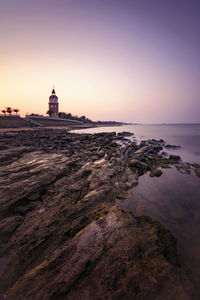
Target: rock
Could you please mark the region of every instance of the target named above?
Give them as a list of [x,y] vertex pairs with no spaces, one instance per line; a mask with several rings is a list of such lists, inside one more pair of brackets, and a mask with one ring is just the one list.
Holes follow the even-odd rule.
[[152,177],[160,177],[162,175],[162,171],[158,169],[152,169],[149,176]]
[[165,157],[169,156],[168,155],[165,151],[163,151],[159,154]]
[[164,164],[160,164],[160,167],[165,169],[170,168],[171,168],[169,165],[169,164],[162,163]]
[[173,162],[177,162],[181,160],[181,157],[177,155],[169,155],[169,159],[173,164]]
[[147,217],[135,217],[130,213],[123,213],[113,207],[117,196],[124,200],[132,188],[138,184],[138,177],[149,171],[159,174],[158,166],[178,163],[176,157],[169,159],[158,155],[161,145],[156,141],[146,141],[138,145],[134,142],[127,142],[122,145],[115,143],[117,137],[115,133],[85,134],[79,134],[69,133],[65,130],[36,129],[32,131],[17,132],[0,134],[0,235],[1,239],[0,250],[1,256],[0,265],[1,269],[0,280],[1,299],[64,299],[152,299],[159,298],[172,299],[178,289],[180,299],[186,299],[192,285],[182,269],[177,263],[176,250],[176,242],[170,232],[158,223]]
[[85,169],[84,171],[83,169],[82,176],[83,177],[87,177],[91,174],[92,170],[90,169]]
[[50,257],[46,258],[19,278],[6,294],[9,299],[103,299],[135,299],[148,299],[161,298],[163,294],[165,299],[173,299],[177,292],[177,285],[179,288],[179,299],[189,299],[192,285],[186,274],[181,274],[176,255],[176,242],[171,233],[158,223],[146,217],[135,217],[130,213],[124,213],[114,209],[107,216],[103,216],[99,219],[84,227],[82,231],[76,234],[71,241],[63,243],[63,245],[51,253]]
[[200,168],[196,168],[195,171],[196,174],[199,178],[200,176]]
[[150,152],[153,153],[158,153],[162,150],[162,146],[159,144],[154,144],[156,145],[152,145],[151,150]]
[[136,159],[132,159],[129,163],[129,167],[133,168],[136,173],[138,173],[138,175],[143,175],[146,171],[150,170],[150,168],[147,164],[140,161]]
[[161,138],[158,142],[162,144],[164,144],[166,142],[162,139]]
[[200,164],[194,163],[195,164],[190,164],[195,168],[200,168]]
[[180,173],[185,174],[190,174],[191,173],[190,164],[188,163],[181,163],[183,164],[179,164],[175,165],[176,168]]
[[140,143],[140,148],[146,146],[148,146],[148,141],[142,140]]
[[9,217],[5,218],[0,221],[0,235],[5,234],[10,234],[14,232],[18,226],[22,224],[24,219],[22,216],[12,216],[14,217]]
[[82,187],[79,183],[75,183],[73,184],[68,187],[68,191],[71,192],[77,192],[81,191]]
[[119,136],[133,136],[134,134],[134,133],[123,131],[124,132],[120,132],[116,135]]
[[165,148],[174,149],[180,149],[181,147],[180,146],[167,144],[166,146],[165,144]]

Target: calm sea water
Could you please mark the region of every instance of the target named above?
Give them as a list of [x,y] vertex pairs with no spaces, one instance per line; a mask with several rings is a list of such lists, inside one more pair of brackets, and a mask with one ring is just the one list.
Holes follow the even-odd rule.
[[[116,203],[120,208],[133,211],[137,215],[148,215],[157,220],[171,230],[177,239],[178,249],[180,262],[185,268],[196,280],[200,280],[200,179],[193,172],[190,174],[182,174],[177,171],[175,167],[168,169],[162,169],[163,173],[161,177],[157,178],[151,178],[148,173],[140,177],[138,186],[130,190],[129,197],[125,200],[116,199]],[[133,125],[117,127],[102,127],[75,131],[80,133],[83,132],[88,133],[107,132],[116,131],[114,132],[126,131],[133,132],[138,141],[146,139],[164,139],[167,143],[181,146],[181,149],[171,150],[165,150],[166,152],[180,155],[183,161],[194,163],[200,163],[200,124],[182,124],[178,125]]]

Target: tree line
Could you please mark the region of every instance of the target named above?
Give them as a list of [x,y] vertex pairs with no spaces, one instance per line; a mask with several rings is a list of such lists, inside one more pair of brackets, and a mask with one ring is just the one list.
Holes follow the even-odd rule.
[[[66,119],[75,120],[80,121],[86,123],[93,123],[93,121],[88,118],[87,117],[83,115],[84,116],[79,117],[75,115],[74,116],[70,113],[60,112],[58,114],[59,118]],[[50,117],[53,115],[53,111],[52,110],[48,110],[47,113]]]
[[[66,119],[75,120],[80,121],[84,123],[90,123],[98,125],[116,125],[122,125],[127,123],[112,121],[93,121],[85,116],[84,115],[80,117],[76,116],[77,115],[73,116],[71,113],[59,112],[58,114],[59,118]],[[47,114],[51,117],[53,115],[53,111],[49,110],[48,109]]]
[[94,122],[85,116],[84,115],[79,117],[75,115],[74,117],[71,113],[59,112],[59,118],[65,118],[63,119],[67,118],[65,119],[75,120],[87,123],[92,123]]
[[11,115],[13,111],[14,112],[17,114],[20,110],[16,108],[14,109],[10,107],[4,107],[6,108],[1,110],[1,111],[4,115],[8,114]]

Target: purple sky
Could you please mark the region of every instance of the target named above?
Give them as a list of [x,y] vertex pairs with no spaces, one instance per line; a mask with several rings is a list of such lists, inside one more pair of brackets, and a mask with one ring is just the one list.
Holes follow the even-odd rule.
[[79,115],[86,115],[95,120],[116,120],[148,123],[167,122],[200,122],[200,57],[200,1],[168,0],[75,0],[5,0],[0,0],[0,39],[1,43],[0,60],[1,65],[0,76],[1,85],[0,104],[1,109],[5,106],[19,107],[22,113],[31,112],[46,114],[48,97],[54,83],[60,103],[60,110]]

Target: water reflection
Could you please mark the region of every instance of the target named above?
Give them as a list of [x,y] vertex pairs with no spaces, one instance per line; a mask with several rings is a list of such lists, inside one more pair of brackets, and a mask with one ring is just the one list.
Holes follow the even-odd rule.
[[122,209],[132,211],[137,215],[148,215],[159,221],[169,229],[171,230],[177,239],[179,256],[181,260],[181,264],[191,271],[195,277],[200,277],[200,178],[193,174],[181,174],[174,167],[163,171],[163,175],[158,178],[153,178],[146,174],[139,179],[139,185],[130,191],[128,198],[125,200],[116,200],[117,205]]

